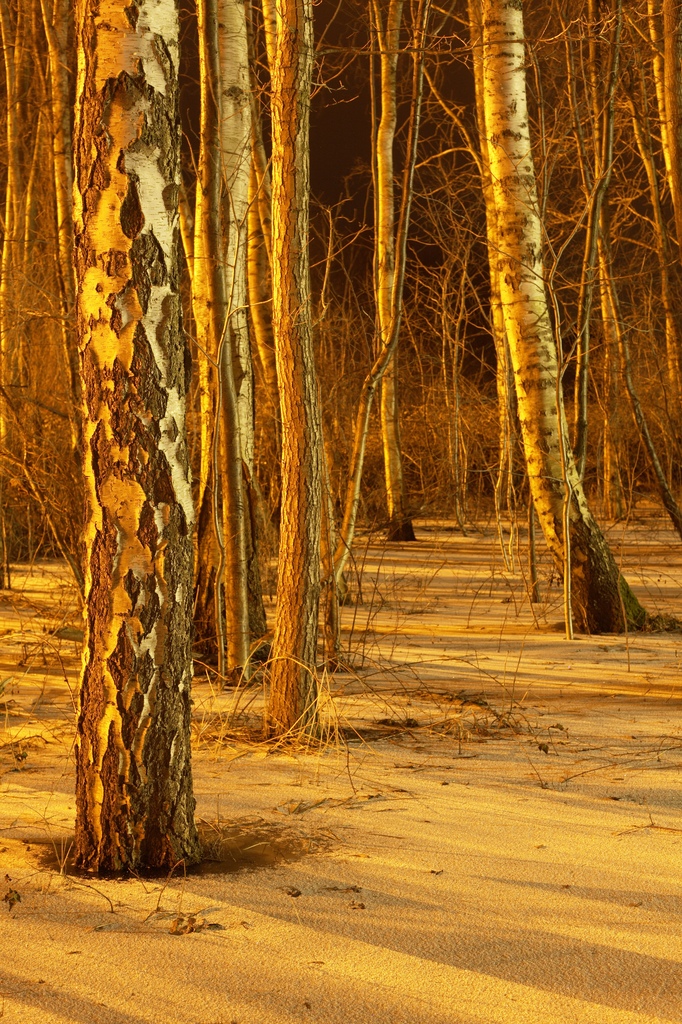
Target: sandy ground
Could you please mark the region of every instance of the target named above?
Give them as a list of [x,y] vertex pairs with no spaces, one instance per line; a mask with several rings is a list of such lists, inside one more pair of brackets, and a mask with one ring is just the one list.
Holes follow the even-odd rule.
[[[14,592],[1,604],[0,650],[0,887],[0,1018],[4,1024],[287,1024],[304,1020],[324,1024],[537,1024],[682,1022],[682,636],[678,633],[582,638],[569,643],[558,630],[562,597],[543,570],[543,602],[531,610],[513,537],[515,565],[506,567],[492,530],[462,535],[424,523],[418,545],[367,546],[357,554],[363,602],[344,609],[344,641],[356,670],[325,679],[324,715],[337,721],[343,737],[322,751],[283,752],[245,741],[263,702],[259,688],[218,695],[200,674],[196,680],[195,789],[211,861],[185,877],[101,880],[68,874],[68,853],[73,831],[72,700],[78,657],[71,589],[60,567],[45,565],[17,573]],[[610,534],[623,564],[649,610],[682,616],[682,549],[662,524],[654,519]]]

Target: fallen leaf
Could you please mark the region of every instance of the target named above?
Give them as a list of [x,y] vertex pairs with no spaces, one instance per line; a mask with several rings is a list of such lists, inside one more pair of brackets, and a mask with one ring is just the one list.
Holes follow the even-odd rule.
[[11,911],[18,902],[21,902],[21,896],[19,892],[14,889],[10,888],[4,896],[2,901],[7,902],[8,906],[8,910]]

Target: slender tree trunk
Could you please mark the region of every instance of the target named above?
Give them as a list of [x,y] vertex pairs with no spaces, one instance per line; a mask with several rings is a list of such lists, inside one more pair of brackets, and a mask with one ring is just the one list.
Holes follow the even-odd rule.
[[[402,302],[402,287],[396,288],[396,256],[394,178],[393,152],[397,122],[397,73],[403,5],[402,0],[389,0],[385,14],[381,0],[372,0],[372,18],[375,44],[380,54],[380,79],[381,115],[376,135],[374,184],[375,188],[375,300],[379,336],[382,346],[386,346],[398,313],[394,301]],[[397,349],[387,365],[381,381],[381,413],[382,441],[389,522],[387,536],[389,540],[415,540],[412,524],[406,510],[399,421],[397,366]]]
[[678,246],[682,245],[682,6],[678,0],[662,0],[664,65],[664,114],[665,126],[664,135],[669,153],[667,164],[668,181],[673,205]]
[[600,276],[600,293],[603,334],[604,360],[603,408],[604,418],[603,459],[602,479],[603,483],[603,514],[608,519],[620,519],[624,513],[623,489],[618,458],[617,442],[620,435],[620,405],[618,391],[618,370],[619,354],[618,339],[611,315],[608,295]]
[[[589,46],[589,83],[592,117],[593,169],[588,168],[584,145],[578,145],[583,161],[582,173],[584,186],[591,191],[585,198],[588,205],[587,227],[579,295],[576,327],[577,341],[577,368],[575,386],[575,413],[576,427],[574,452],[580,479],[584,477],[587,458],[591,315],[598,262],[598,239],[601,210],[607,194],[612,172],[614,145],[616,88],[619,76],[622,22],[622,2],[616,0],[615,22],[610,47],[610,60],[606,68],[602,53],[605,34],[598,0],[589,0],[588,7],[590,23]],[[579,114],[576,109],[574,116],[580,133]]]
[[680,358],[681,347],[670,278],[670,249],[667,225],[661,207],[657,169],[653,150],[651,133],[647,115],[647,100],[644,75],[642,73],[642,112],[639,111],[632,95],[627,96],[627,102],[631,115],[636,142],[646,172],[653,214],[661,280],[661,298],[665,319],[666,360],[668,383],[674,396],[682,396],[682,388]]
[[178,281],[179,228],[177,214],[180,150],[178,99],[178,20],[175,0],[142,0],[134,14],[111,0],[78,0],[76,11],[78,57],[75,210],[78,330],[84,395],[85,471],[90,508],[87,528],[86,633],[76,749],[76,862],[80,868],[102,872],[171,867],[200,860],[190,759],[192,560],[193,508],[185,430],[186,369]]
[[669,130],[668,117],[666,111],[666,98],[664,49],[662,37],[662,15],[661,0],[647,0],[647,16],[649,35],[652,46],[652,65],[658,112],[658,121],[661,139],[661,147],[663,154],[667,180],[671,178],[671,154],[669,142]]
[[270,32],[268,51],[271,74],[272,148],[272,215],[273,323],[282,415],[282,503],[276,616],[270,670],[270,692],[267,712],[269,733],[278,736],[293,730],[313,732],[317,729],[317,692],[316,661],[320,583],[320,528],[322,489],[322,436],[312,338],[308,247],[309,225],[309,127],[313,56],[312,0],[268,0],[263,4],[265,21],[274,24],[274,40]]
[[[517,390],[518,412],[533,499],[543,533],[557,565],[564,572],[564,521],[568,519],[570,532],[572,605],[575,627],[582,632],[622,631],[629,623],[642,624],[646,615],[617,569],[612,553],[590,513],[568,444],[566,420],[562,402],[556,343],[552,331],[543,274],[541,225],[529,132],[525,80],[525,53],[522,9],[518,0],[483,0],[484,111],[494,197],[498,212],[500,289]],[[570,487],[570,499],[565,509],[566,486]]]
[[67,45],[69,27],[72,17],[70,0],[48,0],[40,0],[44,28],[48,46],[51,130],[57,222],[58,255],[57,268],[61,318],[60,329],[63,358],[69,381],[72,401],[69,413],[74,451],[79,451],[81,434],[80,419],[81,398],[78,353],[73,326],[75,311],[75,283],[73,253],[74,244],[72,202],[73,187],[71,109],[71,97]]
[[482,56],[482,10],[480,0],[468,0],[469,26],[472,51],[479,144],[478,161],[486,213],[486,233],[490,282],[490,324],[496,355],[496,383],[498,406],[498,471],[495,486],[496,517],[499,526],[501,513],[509,506],[508,498],[511,482],[512,454],[512,423],[510,391],[513,387],[512,371],[501,300],[497,253],[499,249],[498,237],[497,210],[493,196],[490,163],[484,117],[484,70]]
[[[239,308],[230,304],[236,289],[242,299],[242,282],[236,283],[235,265],[226,269],[222,197],[224,144],[222,130],[220,49],[218,0],[200,0],[197,4],[201,77],[201,120],[195,217],[192,303],[200,362],[200,401],[202,418],[200,500],[196,613],[197,638],[208,650],[216,637],[220,675],[237,676],[248,663],[249,653],[247,534],[239,415],[234,373],[234,352],[230,321],[243,324],[245,317],[245,301]],[[240,231],[236,231],[234,251],[238,255]]]
[[254,473],[254,380],[248,324],[248,224],[252,150],[249,50],[244,0],[219,0],[218,23],[220,58],[222,176],[224,188],[223,215],[227,285],[226,336],[234,374],[238,434],[243,466],[240,488],[240,530],[243,534],[243,556],[246,569],[247,611],[250,638],[260,639],[267,630],[260,578],[256,531],[252,528],[257,518],[255,507],[256,491],[249,485]]
[[632,374],[632,364],[626,327],[624,327],[617,288],[613,273],[610,246],[610,226],[608,206],[605,204],[602,210],[602,220],[600,228],[600,269],[605,305],[608,312],[611,328],[617,341],[626,388],[636,426],[647,453],[662,502],[678,535],[682,540],[682,510],[676,501],[658,455],[645,413],[642,407]]
[[278,452],[281,429],[281,418],[272,321],[272,296],[270,267],[263,229],[259,198],[260,192],[255,167],[251,167],[248,222],[249,227],[248,250],[248,268],[249,300],[253,331],[271,418],[275,427]]
[[407,153],[402,182],[402,198],[394,247],[395,265],[393,276],[393,295],[391,304],[394,314],[390,322],[391,330],[381,344],[379,353],[363,382],[354,424],[353,446],[343,516],[335,557],[335,570],[338,584],[345,568],[352,546],[360,497],[360,491],[370,416],[375,393],[394,356],[399,337],[401,318],[402,298],[411,210],[413,183],[421,116],[424,70],[424,48],[431,0],[419,0],[413,44],[412,108],[406,149]]

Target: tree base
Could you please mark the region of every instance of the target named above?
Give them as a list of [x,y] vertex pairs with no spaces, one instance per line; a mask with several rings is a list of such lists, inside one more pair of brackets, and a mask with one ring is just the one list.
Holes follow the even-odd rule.
[[416,537],[411,520],[394,520],[390,521],[387,528],[386,540],[390,542],[416,542]]

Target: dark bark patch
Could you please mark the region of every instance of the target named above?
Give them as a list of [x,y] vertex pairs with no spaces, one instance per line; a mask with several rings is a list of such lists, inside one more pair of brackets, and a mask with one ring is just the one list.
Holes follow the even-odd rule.
[[120,217],[121,229],[126,236],[134,240],[140,235],[145,223],[139,196],[137,181],[130,175],[128,181],[128,188],[120,210]]
[[130,5],[124,8],[124,13],[132,29],[136,29],[139,17],[139,9],[136,3],[131,3]]
[[[133,340],[133,354],[130,373],[137,383],[137,393],[145,409],[156,423],[163,418],[166,409],[167,399],[165,390],[160,387],[160,373],[150,348],[144,327],[140,322],[136,328]],[[156,427],[154,431],[156,437]]]
[[155,519],[154,510],[147,501],[144,505],[140,514],[139,525],[137,532],[138,537],[143,546],[147,547],[153,557],[158,548],[160,539],[159,537]]

